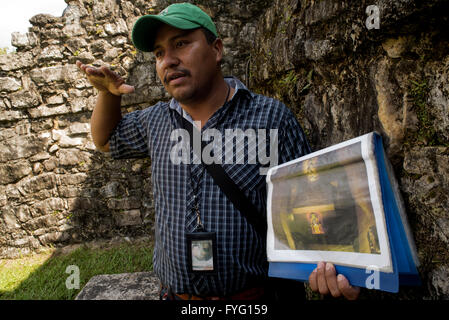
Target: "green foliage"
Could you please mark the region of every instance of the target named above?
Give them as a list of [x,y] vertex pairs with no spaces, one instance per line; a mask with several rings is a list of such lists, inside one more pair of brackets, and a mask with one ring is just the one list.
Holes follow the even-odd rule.
[[304,85],[304,86],[299,93],[300,94],[307,92],[307,90],[311,87],[312,83],[313,69],[311,69],[308,73],[306,78],[307,84]]
[[[90,249],[86,247],[81,247],[71,253],[62,255],[49,255],[43,259],[21,259],[10,262],[0,262],[0,300],[6,299],[13,300],[72,300],[93,276],[101,274],[111,274],[152,271],[152,247],[148,245],[139,245],[125,244],[108,249]],[[68,276],[66,270],[69,265],[77,265],[80,271],[80,289],[67,289],[65,283]]]
[[278,82],[282,85],[290,86],[295,85],[298,79],[297,76],[296,72],[293,70],[290,71]]
[[0,55],[3,55],[8,53],[8,48],[6,47],[2,48],[0,48]]
[[435,118],[430,111],[430,108],[427,103],[429,92],[429,88],[426,80],[417,81],[411,80],[409,88],[409,95],[413,102],[413,108],[417,116],[419,122],[418,129],[415,134],[408,138],[408,142],[412,145],[416,143],[425,144],[431,146],[447,144],[440,138],[434,127]]

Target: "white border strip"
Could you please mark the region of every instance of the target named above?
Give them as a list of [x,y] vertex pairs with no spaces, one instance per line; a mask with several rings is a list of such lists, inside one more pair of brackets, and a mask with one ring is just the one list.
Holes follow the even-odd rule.
[[[292,262],[315,263],[322,261],[331,262],[340,265],[361,268],[366,268],[372,266],[378,267],[380,272],[393,272],[389,242],[381,195],[381,191],[378,172],[374,154],[373,133],[370,133],[318,151],[269,169],[266,179],[268,187],[267,212],[268,225],[267,240],[267,251],[268,261],[285,262]],[[373,208],[381,254],[376,254],[345,252],[309,250],[274,250],[275,239],[272,221],[271,202],[273,191],[273,185],[271,181],[271,175],[275,173],[277,169],[286,166],[353,144],[361,142],[362,156],[366,166],[371,201]]]

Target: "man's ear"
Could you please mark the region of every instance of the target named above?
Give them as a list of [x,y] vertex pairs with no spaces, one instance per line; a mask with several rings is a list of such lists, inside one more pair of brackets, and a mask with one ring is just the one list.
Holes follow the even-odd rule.
[[221,39],[220,38],[216,38],[212,44],[212,48],[214,51],[215,52],[217,65],[220,65],[223,57],[223,43]]

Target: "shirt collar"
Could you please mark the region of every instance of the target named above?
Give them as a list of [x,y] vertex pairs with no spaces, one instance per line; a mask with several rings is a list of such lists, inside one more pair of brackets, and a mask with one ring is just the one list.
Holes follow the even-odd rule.
[[[251,98],[254,97],[254,93],[253,93],[238,79],[235,77],[232,76],[228,77],[224,77],[224,79],[228,84],[230,86],[235,89],[234,93],[230,100],[233,100],[237,95],[238,94],[243,94],[247,95],[249,94]],[[169,103],[169,108],[176,111],[186,119],[189,121],[193,123],[193,120],[189,114],[183,110],[178,101],[177,101],[173,98],[172,98]]]

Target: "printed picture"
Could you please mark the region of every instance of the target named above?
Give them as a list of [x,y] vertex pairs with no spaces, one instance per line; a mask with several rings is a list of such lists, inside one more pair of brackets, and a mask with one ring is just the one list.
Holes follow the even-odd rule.
[[370,197],[369,185],[366,167],[362,157],[361,142],[359,142],[280,168],[270,178],[272,183],[271,214],[275,241],[274,250],[310,250],[352,252],[361,253],[380,254],[380,249],[374,213]]
[[197,271],[211,271],[214,269],[213,258],[213,244],[212,240],[206,239],[208,240],[192,240],[191,244],[192,260],[192,270]]

